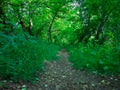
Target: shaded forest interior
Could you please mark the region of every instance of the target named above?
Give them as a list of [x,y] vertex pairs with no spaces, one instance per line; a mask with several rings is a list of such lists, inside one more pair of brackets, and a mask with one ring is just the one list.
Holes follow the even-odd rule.
[[[79,70],[87,70],[99,74],[111,75],[115,75],[120,76],[120,7],[120,0],[0,0],[0,79],[4,79],[16,81],[22,80],[29,81],[33,81],[36,77],[39,70],[43,70],[45,60],[50,62],[59,58],[56,54],[63,48],[69,53],[69,62],[71,62],[73,67]],[[0,81],[0,88],[2,85]]]

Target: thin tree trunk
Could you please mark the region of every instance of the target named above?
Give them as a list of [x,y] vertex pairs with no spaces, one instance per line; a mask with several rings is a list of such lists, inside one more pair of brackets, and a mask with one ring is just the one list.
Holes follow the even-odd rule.
[[53,24],[57,15],[57,12],[56,12],[53,17],[49,27],[48,30],[48,41],[51,42],[52,42],[52,38],[51,31]]
[[29,24],[28,31],[30,35],[34,35],[33,34],[32,30],[33,28],[32,16],[31,7],[29,3]]
[[115,8],[114,6],[108,13],[107,12],[105,16],[105,11],[102,16],[103,19],[99,25],[97,29],[97,32],[95,38],[97,41],[99,39],[99,35],[102,33],[103,29],[103,28],[105,24],[109,18],[110,15]]

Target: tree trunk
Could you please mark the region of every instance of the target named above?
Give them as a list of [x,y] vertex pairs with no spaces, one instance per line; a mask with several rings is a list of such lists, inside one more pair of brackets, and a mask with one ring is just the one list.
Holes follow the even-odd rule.
[[31,7],[29,3],[29,25],[28,30],[29,34],[33,36],[33,32],[32,31],[33,27],[32,16]]
[[57,15],[57,10],[53,17],[49,27],[48,30],[48,42],[52,42],[51,30],[54,22]]
[[98,40],[100,35],[102,32],[105,24],[109,18],[109,17],[111,13],[115,8],[114,6],[110,11],[106,13],[107,12],[103,12],[102,17],[103,18],[99,25],[97,29],[97,33],[96,34],[95,39]]

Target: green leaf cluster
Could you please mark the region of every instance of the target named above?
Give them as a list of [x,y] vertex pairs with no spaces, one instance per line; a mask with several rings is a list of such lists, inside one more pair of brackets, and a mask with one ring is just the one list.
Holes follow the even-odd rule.
[[120,50],[118,45],[116,48],[114,48],[107,46],[103,46],[97,45],[99,46],[94,47],[90,45],[86,45],[82,44],[80,45],[79,46],[72,49],[70,49],[70,62],[72,62],[74,67],[80,69],[85,70],[89,70],[94,71],[98,73],[111,74],[119,74],[120,72],[120,56],[119,58],[120,54]]

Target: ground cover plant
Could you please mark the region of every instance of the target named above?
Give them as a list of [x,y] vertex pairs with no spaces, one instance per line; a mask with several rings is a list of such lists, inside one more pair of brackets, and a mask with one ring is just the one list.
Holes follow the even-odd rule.
[[[41,70],[44,64],[45,63],[43,63],[45,59],[49,60],[55,58],[56,56],[57,51],[57,47],[54,45],[49,45],[41,40],[39,40],[35,38],[27,36],[22,36],[18,35],[12,36],[8,36],[4,34],[1,31],[0,38],[1,43],[0,56],[0,77],[2,77],[6,79],[10,79],[17,80],[21,79],[25,80],[29,80],[29,81],[34,79],[38,71]],[[49,52],[52,51],[52,53]]]
[[85,47],[84,43],[82,46],[82,44],[80,45],[76,48],[74,48],[71,50],[70,51],[70,60],[73,64],[73,66],[79,69],[83,69],[90,70],[96,73],[112,74],[119,74],[120,72],[120,68],[119,66],[120,62],[119,53],[120,51],[119,46],[115,47],[116,48],[105,46],[99,46],[99,45],[95,47],[94,46],[86,45]]

